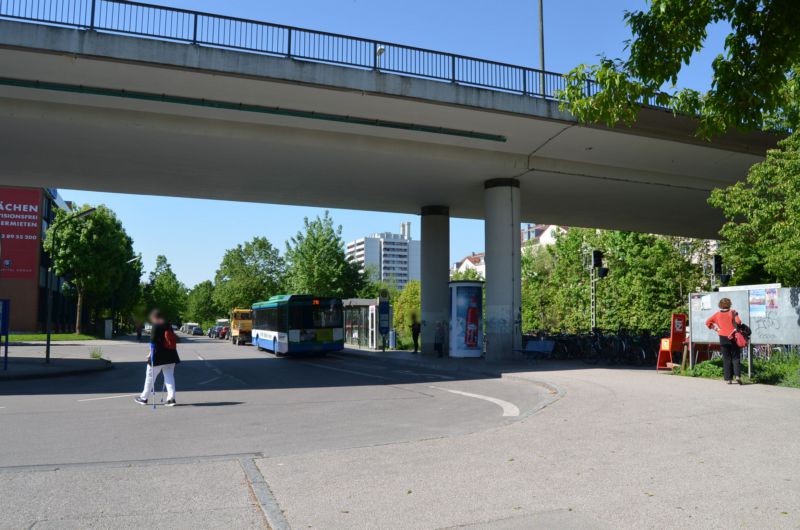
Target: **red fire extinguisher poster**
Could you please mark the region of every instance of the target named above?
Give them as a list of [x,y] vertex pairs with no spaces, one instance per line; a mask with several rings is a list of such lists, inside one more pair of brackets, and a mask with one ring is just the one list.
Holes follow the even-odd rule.
[[33,279],[38,278],[38,258],[39,254],[41,207],[41,190],[24,188],[1,188],[0,193],[0,278]]

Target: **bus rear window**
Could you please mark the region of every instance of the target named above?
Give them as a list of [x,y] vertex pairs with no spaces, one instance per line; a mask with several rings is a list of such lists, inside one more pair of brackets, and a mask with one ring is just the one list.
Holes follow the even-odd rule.
[[309,329],[332,328],[342,327],[342,308],[337,304],[323,302],[319,305],[313,305],[310,303],[300,303],[290,304],[290,329]]

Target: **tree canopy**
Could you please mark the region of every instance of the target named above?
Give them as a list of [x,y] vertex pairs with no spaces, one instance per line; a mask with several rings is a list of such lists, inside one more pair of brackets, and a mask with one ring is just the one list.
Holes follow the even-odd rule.
[[792,286],[800,285],[800,136],[796,133],[780,143],[779,149],[769,151],[765,161],[751,167],[747,179],[727,188],[714,190],[709,203],[721,209],[728,220],[720,232],[725,240],[721,250],[725,261],[734,271],[733,281],[737,283],[757,283],[775,281]]
[[[648,11],[625,12],[625,20],[632,32],[627,58],[612,59],[604,56],[597,65],[580,65],[568,74],[566,88],[561,95],[567,100],[564,106],[582,122],[629,123],[635,121],[641,102],[648,101],[671,107],[676,112],[700,116],[699,133],[706,136],[733,128],[756,129],[796,129],[800,123],[800,13],[796,0],[651,0]],[[687,88],[677,89],[682,70],[705,45],[711,25],[721,25],[730,28],[723,53],[714,58],[712,86],[704,92]],[[594,82],[599,90],[585,90]]]
[[213,297],[214,303],[226,313],[236,307],[250,307],[253,303],[264,300],[281,292],[284,288],[284,279],[286,271],[285,263],[274,246],[265,237],[256,237],[251,241],[247,242],[225,252],[219,268],[216,273]]
[[206,324],[213,322],[219,316],[223,313],[218,307],[214,300],[214,294],[215,286],[210,280],[206,280],[197,284],[188,292],[186,308],[186,318],[191,321]]
[[304,230],[299,232],[286,243],[285,257],[287,264],[287,286],[292,292],[346,298],[354,296],[366,286],[366,276],[360,272],[358,264],[348,260],[344,251],[344,244],[341,236],[342,226],[336,227],[327,210],[322,218],[317,217],[313,220],[304,219]]
[[[76,218],[73,212],[59,210],[54,221],[47,231],[43,247],[53,261],[54,271],[60,276],[66,276],[74,286],[77,294],[76,332],[80,333],[83,329],[82,315],[84,307],[96,312],[102,309],[111,307],[116,310],[130,308],[138,298],[138,279],[141,272],[141,265],[135,258],[132,241],[113,211],[100,204],[92,214]],[[79,211],[90,209],[85,204]]]
[[187,289],[177,278],[165,256],[160,254],[156,260],[155,268],[150,273],[148,282],[144,287],[144,295],[149,309],[158,308],[166,319],[172,322],[179,322],[186,309],[187,299]]
[[525,250],[522,265],[523,297],[523,329],[527,331],[538,330],[588,331],[590,324],[590,282],[587,260],[592,249],[603,250],[606,265],[610,270],[609,276],[597,282],[598,316],[598,327],[615,330],[621,327],[631,330],[661,331],[668,328],[671,312],[686,310],[688,293],[705,286],[701,264],[708,256],[704,242],[629,232],[582,229],[573,228],[558,237],[554,245],[546,247],[532,247]]

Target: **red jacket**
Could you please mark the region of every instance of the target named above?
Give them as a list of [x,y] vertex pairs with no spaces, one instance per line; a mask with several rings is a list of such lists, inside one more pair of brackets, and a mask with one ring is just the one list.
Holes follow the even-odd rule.
[[711,329],[715,329],[721,337],[730,337],[735,330],[732,314],[737,324],[741,324],[742,322],[737,312],[730,310],[720,310],[711,316],[706,322],[706,326]]

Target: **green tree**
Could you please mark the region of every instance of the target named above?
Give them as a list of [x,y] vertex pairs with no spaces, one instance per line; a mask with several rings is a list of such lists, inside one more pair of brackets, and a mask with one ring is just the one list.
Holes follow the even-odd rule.
[[208,324],[212,322],[222,313],[215,302],[214,297],[214,293],[215,289],[214,285],[209,279],[198,284],[190,290],[187,297],[186,314],[187,319],[199,323]]
[[300,231],[286,243],[287,284],[292,292],[345,298],[354,296],[363,289],[366,283],[365,275],[360,271],[357,263],[348,261],[344,249],[344,244],[341,236],[342,226],[335,227],[332,219],[327,211],[321,219],[318,215],[314,220],[304,219],[304,231]]
[[[132,241],[112,210],[100,204],[92,214],[79,218],[67,218],[71,212],[58,211],[54,223],[48,228],[43,247],[53,261],[54,270],[58,275],[68,277],[75,288],[77,300],[76,332],[81,333],[83,328],[82,316],[86,307],[95,313],[114,304],[116,309],[131,307],[138,297],[137,290],[132,284],[137,283],[141,270],[133,252]],[[80,210],[86,210],[90,206],[84,205]]]
[[[602,58],[597,65],[580,65],[566,76],[567,85],[561,96],[567,100],[565,107],[582,122],[631,123],[635,120],[642,101],[654,100],[663,105],[669,105],[677,112],[700,116],[699,132],[706,136],[733,128],[762,129],[769,128],[796,129],[800,123],[800,13],[796,0],[652,0],[647,11],[626,12],[625,19],[632,32],[626,59]],[[712,87],[704,92],[688,89],[676,89],[683,66],[688,64],[704,46],[710,25],[723,25],[730,28],[723,53],[714,58]],[[600,86],[588,96],[585,89],[594,80]]]
[[416,280],[412,280],[405,285],[404,289],[399,292],[396,299],[393,303],[393,326],[401,342],[407,344],[411,341],[411,332],[410,328],[412,321],[412,317],[416,317],[419,322],[421,315],[421,282]]
[[727,220],[720,232],[725,240],[721,248],[726,263],[733,268],[735,283],[757,283],[775,281],[788,285],[800,285],[800,195],[800,133],[795,133],[779,144],[779,148],[768,152],[766,160],[753,166],[748,173],[747,179],[727,188],[714,190],[709,203],[722,210]]
[[549,280],[554,268],[554,256],[551,248],[537,245],[529,245],[524,248],[521,259],[522,283],[522,325],[523,331],[528,332],[542,330],[558,330],[559,325],[552,310],[551,287]]
[[174,322],[179,322],[187,307],[187,288],[177,278],[165,256],[159,255],[156,260],[156,265],[149,275],[149,279],[144,288],[144,295],[149,309],[158,308],[167,320]]
[[451,281],[483,281],[484,279],[482,275],[475,269],[467,269],[463,271],[459,271],[451,272],[450,277]]
[[250,307],[253,303],[267,299],[283,290],[285,271],[285,264],[277,249],[264,237],[255,237],[253,240],[226,251],[215,277],[214,300],[217,306],[226,312],[236,307]]
[[614,330],[621,327],[633,330],[662,330],[668,327],[671,313],[686,310],[688,293],[702,286],[702,267],[697,264],[705,246],[703,242],[648,234],[618,231],[605,231],[573,228],[558,237],[555,245],[545,248],[529,248],[523,255],[522,273],[523,287],[523,329],[527,331],[540,330],[588,331],[590,324],[590,282],[588,263],[591,250],[603,250],[610,274],[597,282],[598,327]]

